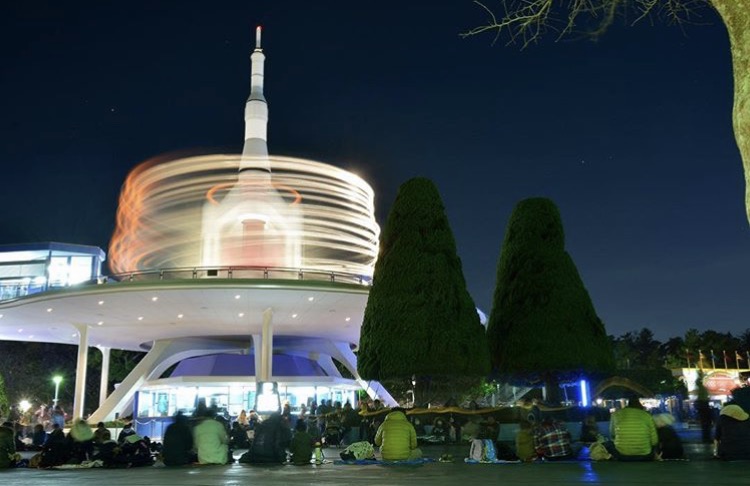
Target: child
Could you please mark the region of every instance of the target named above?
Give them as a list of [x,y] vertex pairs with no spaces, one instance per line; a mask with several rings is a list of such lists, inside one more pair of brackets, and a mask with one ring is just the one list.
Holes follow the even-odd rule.
[[598,426],[595,415],[587,415],[582,423],[580,438],[580,442],[587,443],[592,443],[598,440],[599,433]]
[[525,462],[533,461],[537,456],[535,449],[531,423],[524,420],[519,423],[519,430],[515,438],[516,454],[519,459]]
[[295,433],[290,443],[289,448],[292,463],[296,465],[309,465],[312,458],[313,448],[313,438],[307,431],[307,423],[303,420],[298,420],[295,429]]

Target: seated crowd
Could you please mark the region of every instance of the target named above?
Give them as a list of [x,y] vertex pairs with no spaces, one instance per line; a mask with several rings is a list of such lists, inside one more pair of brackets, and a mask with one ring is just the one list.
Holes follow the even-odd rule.
[[[48,468],[65,465],[116,467],[150,466],[159,458],[166,467],[193,464],[226,464],[234,462],[233,450],[248,449],[238,460],[242,463],[307,465],[321,460],[320,446],[349,445],[340,455],[345,459],[374,459],[374,446],[378,447],[383,461],[413,461],[422,458],[416,427],[424,429],[416,416],[408,416],[402,407],[385,410],[369,421],[355,411],[359,419],[347,418],[353,407],[345,406],[320,414],[300,414],[293,425],[289,407],[262,420],[254,411],[241,413],[234,424],[205,406],[189,418],[179,412],[165,431],[162,445],[152,444],[148,437],[140,437],[130,424],[123,427],[115,440],[102,422],[94,430],[84,421],[75,421],[66,436],[58,423],[52,423],[50,434],[38,426],[22,441],[13,423],[7,422],[0,426],[0,469],[14,467],[21,459],[17,451],[37,451],[28,461],[28,467]],[[646,461],[684,458],[684,450],[670,414],[651,414],[645,410],[637,397],[631,397],[627,406],[612,414],[609,423],[609,439],[603,436],[594,417],[587,417],[582,423],[578,442],[574,442],[566,425],[540,413],[534,414],[519,424],[514,449],[499,441],[500,426],[494,417],[471,418],[463,424],[462,437],[473,442],[468,462],[575,460],[584,446],[590,451],[590,458],[595,460]],[[738,403],[729,403],[721,409],[715,429],[715,456],[724,460],[750,460],[750,422],[748,413]],[[434,420],[430,433],[448,437],[446,423],[453,427],[453,420]],[[329,439],[330,429],[334,427],[351,432],[356,425],[356,433]],[[373,434],[367,433],[372,424],[377,424]]]

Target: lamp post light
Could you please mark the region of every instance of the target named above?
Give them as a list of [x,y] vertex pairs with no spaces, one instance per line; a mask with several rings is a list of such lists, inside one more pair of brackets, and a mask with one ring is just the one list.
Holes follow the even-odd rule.
[[27,399],[26,401],[25,399],[20,401],[19,405],[19,409],[24,415],[31,408],[31,404]]
[[53,381],[55,385],[55,390],[53,402],[53,406],[57,406],[58,402],[59,386],[62,381],[62,377],[58,375],[53,377]]

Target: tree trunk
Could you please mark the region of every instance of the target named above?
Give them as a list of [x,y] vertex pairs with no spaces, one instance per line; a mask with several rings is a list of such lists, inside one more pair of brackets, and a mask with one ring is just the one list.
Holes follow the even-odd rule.
[[734,0],[710,0],[723,20],[729,36],[733,67],[734,89],[733,122],[734,133],[743,163],[746,183],[746,213],[750,222],[750,11],[746,1]]

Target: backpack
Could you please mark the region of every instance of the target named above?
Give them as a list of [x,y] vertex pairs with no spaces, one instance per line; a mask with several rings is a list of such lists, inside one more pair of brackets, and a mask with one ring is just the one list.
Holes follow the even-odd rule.
[[493,462],[497,461],[496,449],[493,441],[489,439],[473,439],[471,443],[469,457],[470,460],[480,462]]

